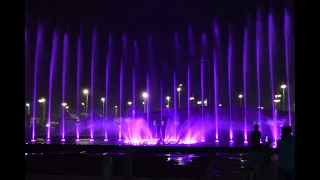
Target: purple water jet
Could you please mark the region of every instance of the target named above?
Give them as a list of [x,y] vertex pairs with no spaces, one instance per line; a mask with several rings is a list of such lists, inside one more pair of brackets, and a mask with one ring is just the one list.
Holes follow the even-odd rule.
[[[63,46],[63,59],[62,76],[62,102],[65,103],[65,99],[66,83],[67,64],[68,59],[69,47],[69,43],[67,31],[64,35]],[[61,134],[62,138],[61,141],[65,141],[65,106],[62,106],[61,121],[62,121],[61,128]]]
[[270,78],[271,88],[272,111],[273,127],[273,133],[274,143],[276,143],[278,137],[277,136],[277,119],[275,116],[275,107],[274,96],[275,98],[274,90],[274,86],[273,67],[273,54],[274,36],[274,23],[271,11],[268,16],[268,41],[269,59]]
[[213,52],[213,57],[214,61],[213,65],[214,77],[214,104],[215,120],[215,142],[218,143],[219,141],[219,136],[218,121],[219,117],[218,119],[218,85],[217,68],[217,63],[218,59],[217,58],[216,49],[214,49]]
[[260,67],[261,55],[261,51],[262,41],[261,43],[262,37],[262,30],[261,13],[259,9],[257,13],[256,26],[256,65],[257,81],[258,99],[258,119],[259,129],[262,134],[261,114],[261,93],[260,76]]
[[[176,128],[177,122],[177,99],[176,95],[177,91],[176,74],[176,70],[175,69],[173,76],[173,84],[174,82],[173,86],[174,90],[173,107],[173,114],[174,112],[173,117],[173,136],[169,137],[170,139],[174,139],[174,141],[177,141],[177,136],[176,138],[177,132]],[[170,132],[169,131],[167,127],[166,130],[166,134]],[[168,120],[167,122],[167,126],[169,124]],[[164,140],[169,140],[168,138]]]
[[139,62],[139,54],[137,41],[135,39],[134,44],[134,66],[132,70],[132,128],[135,121],[135,117],[136,103],[136,78],[135,80],[136,76],[136,66],[138,66]]
[[52,94],[53,76],[55,68],[55,62],[57,57],[58,49],[58,33],[56,29],[53,34],[52,47],[52,51],[50,63],[50,67],[49,84],[49,89],[48,106],[48,114],[47,131],[47,141],[50,141],[50,137],[51,121],[51,104]]
[[248,51],[248,31],[246,27],[244,30],[244,39],[243,56],[243,81],[244,95],[243,99],[244,105],[244,138],[244,142],[247,143],[247,71]]
[[[287,92],[288,112],[289,126],[293,125],[292,124],[291,115],[291,104],[290,87],[290,71],[289,67],[290,63],[289,64],[291,53],[289,52],[289,48],[290,44],[292,44],[289,37],[291,37],[291,31],[290,16],[288,11],[286,10],[285,9],[284,18],[284,31],[285,45],[285,49],[286,67],[286,72],[287,88]],[[285,103],[284,101],[283,103]]]
[[233,56],[232,43],[232,36],[231,25],[229,28],[230,33],[229,31],[228,48],[228,90],[229,108],[229,132],[230,142],[233,142],[233,135],[232,118],[232,95],[231,91],[232,85],[232,75],[231,77],[232,71],[232,60]]
[[[191,114],[191,106],[190,101],[192,100],[188,98],[191,98],[191,77],[190,62],[191,60],[189,59],[188,61],[187,78],[187,85],[188,95],[187,99],[188,103],[188,130],[190,133],[190,124],[191,118],[190,120]],[[189,58],[193,58],[194,56],[194,47],[192,34],[192,30],[191,25],[189,25],[188,30],[188,37],[190,57]],[[194,97],[193,96],[193,101],[195,101]]]
[[203,142],[205,141],[204,132],[203,122],[204,120],[204,105],[205,107],[204,99],[205,101],[204,94],[204,87],[205,89],[204,80],[204,63],[208,61],[204,59],[204,55],[206,54],[207,50],[207,37],[205,33],[203,31],[202,36],[202,54],[200,66],[201,69],[200,70],[201,92],[201,132],[203,136],[201,140]]
[[107,125],[108,113],[109,95],[108,97],[109,83],[109,79],[111,59],[111,54],[113,50],[112,45],[112,35],[110,32],[108,42],[108,50],[106,60],[106,65],[105,84],[105,103],[106,101],[105,110],[105,116],[103,120],[103,125],[104,137],[104,141],[108,141],[108,129]]
[[34,85],[33,92],[32,117],[32,137],[31,141],[33,142],[35,141],[36,131],[36,115],[37,97],[37,85],[38,69],[39,63],[42,56],[43,50],[43,43],[44,37],[42,24],[39,24],[38,27],[37,31],[36,48],[35,56],[34,73]]
[[[81,32],[80,34],[77,41],[78,41],[77,44],[77,86],[76,84],[77,88],[77,104],[76,109],[77,107],[77,115],[79,118],[81,114],[80,111],[80,87],[81,71],[82,55],[82,47]],[[80,136],[79,127],[79,121],[78,124],[76,126],[76,137],[78,140]]]
[[90,103],[91,107],[90,108],[90,141],[94,141],[94,105],[94,81],[95,63],[96,55],[97,37],[97,31],[96,26],[93,31],[92,40],[91,65],[90,84],[91,82],[90,88],[90,92],[89,92],[91,96]]

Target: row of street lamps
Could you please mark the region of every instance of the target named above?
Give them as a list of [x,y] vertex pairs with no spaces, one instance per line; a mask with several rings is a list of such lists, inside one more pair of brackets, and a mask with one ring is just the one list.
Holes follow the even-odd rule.
[[[283,83],[280,87],[282,90],[282,95],[280,94],[276,94],[275,97],[274,102],[278,110],[278,104],[280,104],[282,97],[282,107],[284,111],[285,109],[285,90],[287,86]],[[81,103],[84,107],[84,113],[88,115],[88,108],[89,90],[84,88],[83,93],[85,96],[85,103]],[[146,107],[148,95],[147,91],[142,93],[143,101],[142,103],[144,107],[144,112],[146,112]],[[178,89],[177,87],[178,97],[178,108],[180,108],[180,94],[182,90],[182,84],[179,84]],[[42,98],[37,101],[42,104],[43,104],[43,120],[45,117],[45,105],[46,99]],[[101,99],[103,111],[102,114],[103,118],[105,115],[105,100],[106,100],[103,96]],[[170,100],[171,100],[170,96],[166,96],[167,104],[166,103],[166,108],[170,108]],[[203,102],[201,101],[197,101],[198,106],[199,105],[204,104],[204,106],[207,106],[207,100],[206,98]],[[240,106],[241,109],[242,105],[243,94],[238,95]],[[69,107],[67,103],[63,102],[62,105],[66,110],[67,112],[69,108]],[[191,101],[193,101],[193,105],[194,107],[196,103],[195,96],[194,98],[193,96],[188,99]],[[27,114],[30,115],[30,104],[26,103],[27,110]],[[131,106],[133,102],[129,101],[128,100],[127,105]],[[258,109],[263,109],[263,107],[259,105]],[[223,104],[219,104],[220,107]],[[115,106],[115,109],[117,109],[117,106]]]

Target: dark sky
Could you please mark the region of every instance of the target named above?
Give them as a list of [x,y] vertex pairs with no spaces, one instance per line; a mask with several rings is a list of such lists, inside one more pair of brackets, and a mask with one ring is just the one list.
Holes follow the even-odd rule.
[[[220,28],[220,43],[218,63],[218,75],[219,103],[228,106],[228,89],[227,52],[229,28],[231,26],[233,51],[232,88],[233,105],[238,105],[237,95],[243,92],[243,50],[244,28],[248,28],[248,68],[247,101],[249,107],[257,107],[256,54],[256,19],[257,9],[261,10],[263,28],[261,70],[261,96],[262,106],[271,107],[271,94],[268,47],[267,19],[270,9],[272,9],[275,25],[273,69],[274,67],[274,91],[279,92],[281,83],[286,82],[284,37],[283,30],[284,9],[287,8],[292,13],[290,2],[268,1],[231,0],[217,1],[180,1],[176,2],[166,1],[146,1],[139,3],[141,1],[76,1],[52,1],[30,0],[26,2],[26,79],[26,101],[32,102],[36,39],[38,25],[42,24],[44,36],[41,46],[43,50],[39,62],[37,97],[48,97],[52,40],[54,29],[58,33],[59,43],[54,73],[52,93],[52,107],[57,108],[61,102],[63,42],[63,34],[67,31],[69,43],[69,52],[66,77],[66,100],[74,110],[76,106],[77,78],[77,38],[82,37],[82,49],[81,88],[90,87],[90,72],[92,37],[94,26],[97,31],[97,43],[95,63],[94,100],[97,107],[101,97],[105,96],[105,72],[108,38],[111,31],[113,42],[112,46],[113,52],[111,63],[109,97],[109,107],[119,104],[119,79],[120,60],[123,59],[124,69],[123,103],[132,100],[132,70],[134,59],[134,50],[133,41],[136,40],[138,45],[140,61],[136,64],[137,72],[136,79],[137,93],[136,97],[140,104],[140,93],[146,89],[146,72],[149,71],[150,75],[151,94],[150,98],[152,109],[159,109],[160,95],[160,79],[163,79],[163,86],[164,96],[168,95],[173,97],[173,71],[177,71],[177,84],[183,83],[184,87],[182,94],[182,107],[186,106],[187,96],[186,92],[187,74],[187,64],[189,59],[191,65],[192,83],[191,90],[196,99],[200,99],[200,64],[198,63],[202,56],[211,62],[210,66],[205,63],[205,83],[214,78],[208,79],[209,75],[208,68],[211,67],[211,76],[212,76],[213,48],[217,41],[213,38],[212,27],[214,19]],[[294,78],[293,39],[291,39],[290,52],[290,78],[291,96],[294,97]],[[188,34],[188,27],[192,28],[195,53],[194,57],[190,57]],[[122,41],[123,34],[127,37],[127,50],[123,54]],[[177,56],[175,45],[175,32],[179,40],[180,52]],[[203,47],[201,39],[202,33],[206,34],[208,44]],[[148,44],[148,37],[152,37],[152,52]],[[205,98],[209,96],[209,88],[205,89]],[[81,103],[85,98],[81,96]]]

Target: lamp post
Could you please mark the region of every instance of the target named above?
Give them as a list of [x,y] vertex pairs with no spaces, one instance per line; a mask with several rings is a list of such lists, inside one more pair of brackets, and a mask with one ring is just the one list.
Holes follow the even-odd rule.
[[27,110],[27,114],[29,117],[30,113],[30,104],[28,103],[26,103]]
[[142,96],[144,99],[143,103],[144,107],[144,113],[146,113],[146,103],[148,95],[145,91],[144,93],[143,91]]
[[180,110],[180,93],[182,89],[182,85],[181,83],[177,89],[178,93],[178,107]]
[[88,100],[89,90],[88,89],[84,89],[83,91],[84,95],[86,95],[85,109],[85,114],[88,114]]
[[104,117],[105,111],[104,106],[105,108],[105,98],[102,97],[101,99],[102,103],[102,117]]
[[193,96],[189,98],[191,102],[192,100],[193,102],[193,108],[195,105],[195,98]]
[[81,105],[82,105],[84,109],[83,108],[84,112],[83,111],[84,115],[86,113],[85,110],[86,112],[85,103],[82,102]]
[[42,103],[43,107],[42,120],[44,124],[45,121],[45,105],[46,99],[44,98],[42,98],[37,101],[40,103]]
[[284,84],[280,86],[282,90],[282,99],[283,103],[282,101],[282,108],[284,112],[286,108],[285,103],[285,90],[287,86]]
[[240,94],[238,96],[240,103],[240,108],[242,108],[242,100],[243,96],[244,95]]
[[168,96],[166,97],[167,103],[166,107],[169,108],[170,106],[170,97]]

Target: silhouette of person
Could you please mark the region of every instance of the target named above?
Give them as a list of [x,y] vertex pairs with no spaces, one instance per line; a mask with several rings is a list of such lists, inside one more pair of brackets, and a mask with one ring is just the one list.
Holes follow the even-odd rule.
[[278,176],[279,180],[294,180],[295,178],[295,161],[294,157],[295,153],[295,142],[294,138],[291,133],[292,133],[292,128],[289,126],[284,126],[281,131],[282,135],[280,140],[278,140],[279,161],[279,165]]
[[251,132],[251,144],[254,145],[260,144],[261,134],[261,132],[257,129],[259,129],[259,125],[257,124],[255,124],[254,127],[254,131]]

